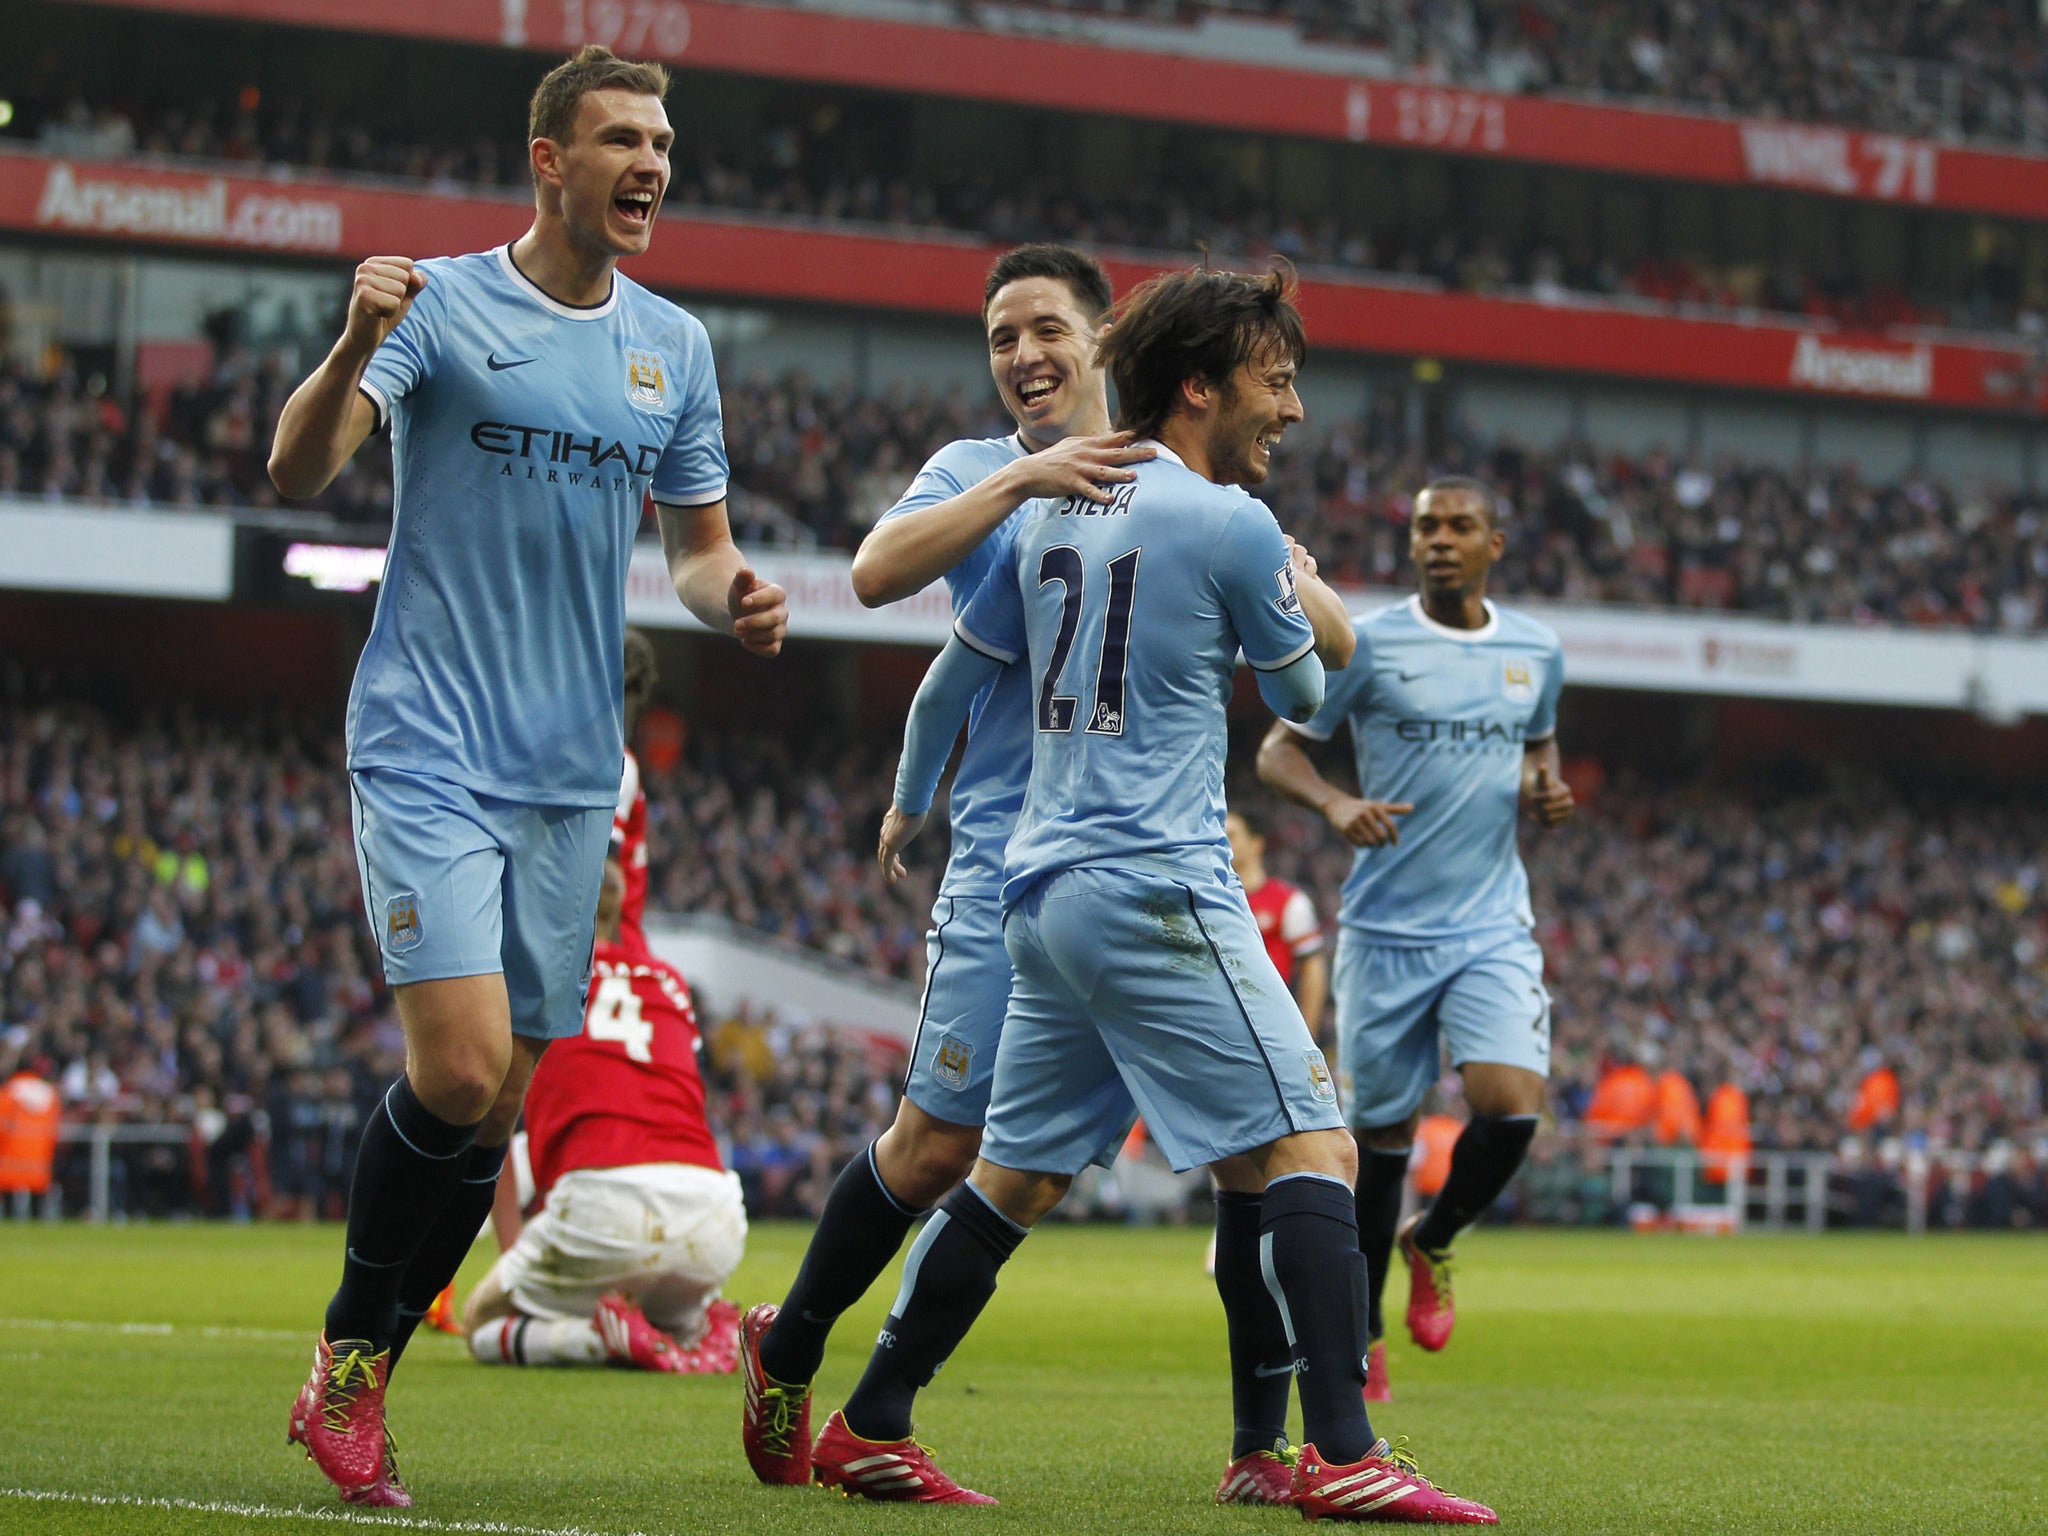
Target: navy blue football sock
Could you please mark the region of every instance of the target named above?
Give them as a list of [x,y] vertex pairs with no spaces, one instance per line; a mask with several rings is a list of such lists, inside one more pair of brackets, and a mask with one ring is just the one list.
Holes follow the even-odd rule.
[[1361,1399],[1366,1375],[1366,1278],[1350,1187],[1321,1173],[1287,1174],[1269,1184],[1264,1201],[1261,1240],[1262,1274],[1279,1308],[1296,1363],[1296,1383],[1303,1415],[1303,1444],[1312,1444],[1327,1462],[1340,1465],[1360,1460],[1376,1439]]
[[958,1346],[996,1289],[998,1271],[1029,1232],[1001,1215],[971,1184],[963,1184],[940,1203],[906,1257],[902,1286],[862,1378],[842,1411],[848,1428],[861,1439],[898,1441],[910,1435],[915,1397]]
[[390,1087],[365,1123],[351,1184],[343,1279],[325,1315],[328,1340],[363,1339],[379,1350],[391,1343],[397,1331],[398,1294],[407,1267],[460,1184],[477,1125],[452,1125],[429,1112],[403,1076]]
[[489,1217],[509,1144],[501,1143],[493,1147],[471,1144],[464,1162],[462,1178],[406,1269],[399,1288],[396,1327],[391,1343],[394,1371],[413,1335],[440,1292],[452,1281]]
[[1506,1187],[1526,1155],[1540,1118],[1535,1115],[1507,1117],[1474,1116],[1454,1143],[1450,1168],[1444,1184],[1414,1233],[1415,1244],[1430,1253],[1449,1249],[1459,1233],[1485,1212]]
[[1260,1258],[1263,1195],[1219,1190],[1216,1195],[1215,1281],[1225,1312],[1231,1371],[1234,1424],[1231,1460],[1284,1443],[1294,1353],[1277,1307],[1265,1284]]
[[1385,1337],[1382,1309],[1382,1296],[1394,1243],[1411,1148],[1392,1151],[1361,1147],[1359,1180],[1354,1199],[1360,1246],[1366,1262],[1368,1278],[1368,1329],[1371,1340]]
[[809,1384],[822,1362],[829,1333],[838,1317],[864,1294],[896,1254],[911,1226],[924,1212],[898,1200],[880,1177],[872,1144],[850,1162],[834,1182],[792,1287],[760,1344],[761,1366],[774,1380],[792,1385]]

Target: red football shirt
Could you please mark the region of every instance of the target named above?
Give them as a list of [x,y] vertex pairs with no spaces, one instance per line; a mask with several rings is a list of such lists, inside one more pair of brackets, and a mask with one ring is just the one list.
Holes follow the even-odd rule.
[[1323,938],[1313,905],[1305,893],[1283,881],[1269,878],[1255,891],[1247,892],[1249,904],[1269,954],[1284,981],[1291,987],[1297,959],[1321,950]]
[[722,1171],[723,1165],[705,1115],[705,1091],[698,1064],[699,1032],[686,985],[675,969],[648,953],[602,942],[597,945],[584,1029],[580,1035],[554,1042],[542,1057],[530,1086],[524,1113],[537,1194],[543,1194],[567,1171],[658,1163],[685,1163]]
[[613,838],[618,847],[625,884],[620,916],[622,938],[629,946],[645,948],[643,921],[648,882],[648,858],[646,842],[647,802],[636,757],[629,748],[625,754],[621,790],[613,821]]

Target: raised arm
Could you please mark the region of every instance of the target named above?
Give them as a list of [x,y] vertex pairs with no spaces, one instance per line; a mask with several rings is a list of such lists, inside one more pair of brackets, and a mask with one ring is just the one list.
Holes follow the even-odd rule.
[[965,643],[957,635],[949,641],[923,679],[910,709],[892,804],[885,816],[878,845],[878,858],[886,879],[893,884],[907,874],[900,853],[919,834],[955,740],[977,694],[1001,669],[1003,662]]
[[863,540],[852,564],[851,576],[856,595],[865,606],[878,607],[913,595],[954,568],[1023,503],[1035,497],[1081,495],[1105,505],[1112,497],[1102,486],[1130,480],[1135,472],[1126,466],[1155,456],[1153,444],[1137,444],[1129,433],[1068,439],[1010,464],[947,499],[900,512],[879,522]]
[[724,499],[701,506],[683,507],[655,504],[665,556],[678,599],[707,627],[734,636],[748,650],[761,656],[777,656],[787,629],[787,600],[783,589],[758,577],[731,538]]
[[359,388],[378,347],[405,317],[428,278],[405,257],[372,257],[356,270],[343,333],[322,362],[292,394],[282,411],[267,471],[280,494],[292,498],[308,498],[324,490],[377,424],[377,409]]

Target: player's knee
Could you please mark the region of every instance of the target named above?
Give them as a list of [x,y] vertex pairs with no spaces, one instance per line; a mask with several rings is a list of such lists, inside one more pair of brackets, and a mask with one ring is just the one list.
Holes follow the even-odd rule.
[[1470,1063],[1463,1070],[1465,1097],[1473,1114],[1490,1118],[1506,1118],[1541,1114],[1546,1107],[1547,1081],[1541,1074],[1527,1069],[1487,1063]]
[[972,1171],[980,1146],[980,1128],[953,1125],[920,1115],[901,1117],[876,1144],[877,1169],[892,1195],[905,1204],[922,1207],[934,1204]]
[[1349,1131],[1334,1129],[1293,1133],[1273,1143],[1260,1154],[1266,1184],[1287,1175],[1307,1173],[1341,1180],[1349,1187],[1356,1188],[1358,1168],[1357,1144]]
[[1330,1171],[1342,1177],[1345,1183],[1355,1189],[1359,1170],[1359,1154],[1357,1142],[1350,1133],[1343,1131],[1330,1132],[1331,1139],[1328,1154],[1334,1165]]
[[476,1125],[485,1120],[497,1099],[504,1077],[504,1064],[492,1061],[486,1052],[461,1054],[429,1064],[416,1062],[409,1070],[415,1094],[430,1113],[453,1125]]
[[1001,1214],[1016,1225],[1028,1229],[1034,1226],[1057,1206],[1071,1187],[1072,1175],[1019,1171],[978,1160],[973,1169],[972,1182],[976,1190]]

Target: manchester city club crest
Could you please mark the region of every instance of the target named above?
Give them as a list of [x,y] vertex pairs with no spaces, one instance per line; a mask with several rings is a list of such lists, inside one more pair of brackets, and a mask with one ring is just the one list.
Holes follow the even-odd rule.
[[1532,667],[1525,661],[1511,660],[1504,663],[1503,682],[1504,697],[1513,702],[1531,702],[1535,696]]
[[658,353],[640,349],[628,349],[626,353],[627,372],[626,381],[627,400],[635,407],[649,413],[664,414],[670,407],[666,360]]
[[942,1037],[938,1043],[933,1064],[933,1075],[939,1083],[955,1091],[963,1090],[967,1086],[973,1054],[973,1046],[948,1034]]
[[1312,1097],[1322,1103],[1333,1103],[1337,1100],[1335,1086],[1325,1058],[1320,1050],[1312,1050],[1303,1054],[1309,1074]]
[[406,892],[392,896],[387,903],[385,949],[390,953],[402,953],[416,947],[422,940],[423,934],[417,897],[414,893]]

